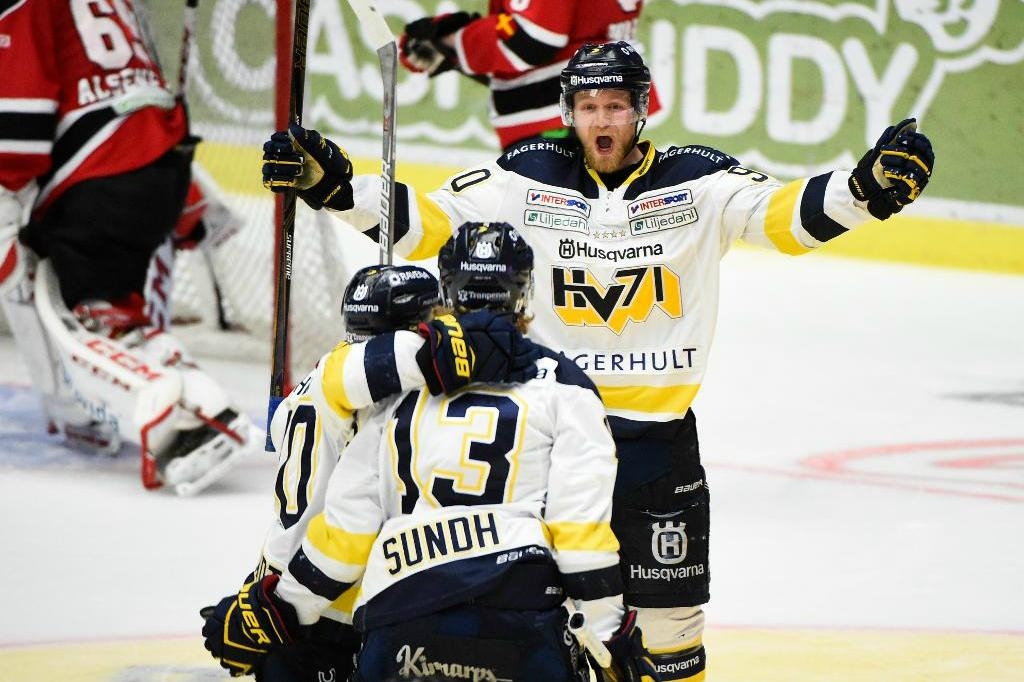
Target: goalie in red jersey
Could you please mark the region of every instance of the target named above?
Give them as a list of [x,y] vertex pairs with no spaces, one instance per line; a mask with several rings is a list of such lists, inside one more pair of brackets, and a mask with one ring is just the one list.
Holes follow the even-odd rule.
[[222,389],[193,363],[180,343],[151,320],[143,295],[150,258],[175,228],[189,185],[194,139],[189,136],[184,106],[168,89],[133,2],[88,2],[84,0],[25,0],[0,2],[0,212],[0,289],[4,310],[38,391],[51,429],[79,448],[116,453],[123,439],[142,444],[144,484],[151,489],[166,484],[182,494],[195,493],[223,474],[250,443],[250,421],[239,413]]

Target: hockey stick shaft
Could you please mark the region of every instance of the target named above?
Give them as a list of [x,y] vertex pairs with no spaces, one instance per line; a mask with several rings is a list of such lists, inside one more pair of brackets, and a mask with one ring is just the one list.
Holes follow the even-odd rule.
[[[275,304],[273,334],[273,348],[268,412],[266,450],[271,451],[270,423],[275,410],[286,394],[288,325],[293,253],[296,203],[296,193],[293,188],[284,192],[282,216],[277,237],[277,251],[278,255],[275,288]],[[310,0],[296,0],[292,42],[292,55],[288,123],[301,124],[303,104]]]
[[593,632],[586,622],[586,618],[583,612],[576,610],[570,599],[566,603],[566,607],[570,614],[568,622],[568,628],[570,632],[577,640],[591,655],[600,667],[609,668],[612,664],[611,654],[605,645]]
[[181,45],[179,59],[179,68],[177,76],[177,97],[185,102],[188,81],[188,68],[194,43],[197,18],[198,0],[186,0]]
[[366,36],[377,53],[383,81],[382,152],[380,223],[378,233],[379,259],[381,264],[393,264],[393,242],[395,226],[394,204],[395,186],[395,151],[397,68],[398,60],[397,43],[394,36],[380,12],[369,0],[348,0]]

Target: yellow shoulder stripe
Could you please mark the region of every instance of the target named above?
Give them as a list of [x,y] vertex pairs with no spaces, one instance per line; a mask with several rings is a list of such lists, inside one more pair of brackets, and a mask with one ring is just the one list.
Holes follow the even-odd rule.
[[322,381],[322,391],[329,406],[341,417],[347,419],[352,417],[354,409],[345,389],[344,378],[344,366],[346,359],[353,348],[350,344],[342,343],[335,347],[328,356],[324,367]]
[[765,219],[765,233],[778,250],[789,255],[799,255],[811,250],[807,247],[803,246],[795,237],[792,230],[792,225],[797,202],[801,195],[805,180],[801,179],[793,181],[776,190],[771,196]]
[[546,524],[550,533],[553,546],[560,551],[601,551],[614,552],[619,550],[619,544],[608,522],[550,522]]
[[355,565],[365,565],[377,533],[364,534],[348,532],[341,528],[328,525],[322,512],[311,520],[307,529],[306,538],[315,548],[325,556],[340,563]]
[[419,260],[436,256],[446,241],[451,237],[453,232],[450,219],[438,205],[418,189],[415,194],[415,200],[419,213],[423,234],[421,240],[407,257],[410,260]]

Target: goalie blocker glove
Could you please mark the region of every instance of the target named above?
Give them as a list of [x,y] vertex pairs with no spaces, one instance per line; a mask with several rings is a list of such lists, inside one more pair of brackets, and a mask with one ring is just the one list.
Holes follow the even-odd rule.
[[205,647],[233,677],[251,674],[258,670],[268,653],[273,649],[292,644],[298,632],[299,627],[297,614],[292,606],[274,595],[274,590],[279,578],[277,574],[265,576],[261,581],[245,584],[237,595],[226,597],[219,602],[216,607],[206,607],[200,613],[206,619],[202,631]]
[[588,651],[588,659],[598,682],[657,682],[661,679],[657,672],[654,664],[648,655],[642,643],[642,633],[636,623],[637,615],[636,610],[628,610],[619,629],[604,644],[611,656],[611,667],[602,669]]
[[500,383],[522,383],[535,377],[537,372],[536,361],[540,356],[539,348],[515,328],[512,314],[497,314],[487,311],[475,311],[461,316],[443,315],[429,322],[419,324],[419,333],[427,340],[415,357],[431,394],[449,393],[473,382]]
[[417,73],[427,73],[431,78],[458,67],[458,61],[454,50],[442,42],[442,38],[454,33],[481,16],[476,13],[472,14],[462,11],[430,17],[424,17],[406,25],[399,41],[400,60],[406,68]]
[[934,156],[929,138],[917,132],[916,119],[910,118],[887,128],[873,147],[861,159],[849,177],[849,189],[856,199],[867,203],[867,210],[877,219],[884,220],[916,200],[929,181],[934,163]]
[[295,189],[298,196],[314,210],[325,208],[337,211],[349,210],[354,206],[352,185],[353,169],[349,157],[337,145],[314,130],[304,128],[296,124],[291,124],[288,131],[278,131],[263,146],[263,165],[262,170],[264,186],[276,192]]

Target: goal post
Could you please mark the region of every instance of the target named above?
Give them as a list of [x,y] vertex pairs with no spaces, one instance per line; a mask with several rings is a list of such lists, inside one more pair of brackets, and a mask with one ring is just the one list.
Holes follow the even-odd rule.
[[[261,145],[273,131],[287,128],[292,28],[294,0],[200,0],[196,12],[196,29],[189,63],[188,96],[193,132],[202,138],[196,153],[197,170],[217,186],[216,194],[236,219],[238,228],[208,246],[205,260],[198,251],[177,252],[172,299],[173,330],[194,353],[264,361],[270,358],[278,257],[276,234],[281,219],[281,198],[263,188],[260,182]],[[345,230],[329,218],[319,217],[300,202],[297,208],[292,271],[293,291],[289,327],[290,377],[301,376],[343,336],[338,303],[349,274],[340,242]],[[135,0],[148,17],[164,64],[173,70],[180,45],[185,0]],[[236,330],[228,332],[219,329],[214,281],[220,290],[223,312]],[[177,82],[178,73],[165,73],[169,83]]]

